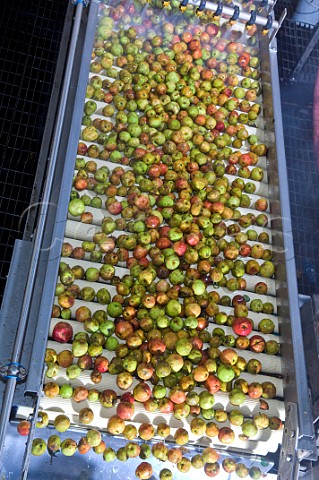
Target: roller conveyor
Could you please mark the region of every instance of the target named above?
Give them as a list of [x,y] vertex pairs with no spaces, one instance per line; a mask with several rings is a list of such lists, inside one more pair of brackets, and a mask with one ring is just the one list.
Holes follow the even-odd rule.
[[[295,352],[294,339],[290,340],[292,335],[288,310],[292,310],[291,291],[289,294],[289,274],[285,270],[285,264],[287,260],[286,237],[289,232],[282,227],[282,215],[286,221],[285,212],[277,210],[280,203],[280,192],[278,192],[278,178],[277,163],[276,152],[273,145],[276,136],[270,126],[272,112],[271,99],[269,92],[269,76],[267,52],[268,44],[257,31],[254,40],[259,49],[261,66],[256,69],[261,71],[257,78],[262,90],[253,102],[248,102],[250,107],[257,105],[261,107],[256,120],[249,125],[242,124],[249,135],[257,136],[259,144],[265,142],[268,150],[267,154],[259,156],[255,164],[245,167],[247,175],[251,175],[255,167],[263,171],[262,179],[258,182],[250,178],[244,178],[238,170],[240,166],[236,164],[235,174],[225,172],[228,165],[228,157],[224,157],[219,160],[224,166],[224,173],[220,176],[228,182],[229,192],[234,181],[241,179],[244,186],[250,183],[254,188],[254,193],[246,193],[246,189],[242,191],[250,198],[249,206],[228,207],[237,212],[234,218],[223,218],[221,213],[220,224],[215,222],[214,226],[224,228],[224,232],[219,239],[218,233],[210,235],[213,239],[214,244],[218,246],[219,253],[210,255],[212,268],[218,269],[218,261],[214,263],[213,257],[217,257],[219,261],[227,259],[232,263],[231,268],[222,275],[223,281],[213,282],[202,274],[195,278],[205,284],[205,293],[208,298],[213,298],[216,305],[216,313],[208,315],[204,310],[209,306],[203,302],[200,312],[195,315],[195,319],[203,317],[207,324],[203,332],[209,336],[203,341],[203,347],[199,348],[195,345],[192,350],[201,350],[198,354],[204,358],[209,359],[210,338],[217,335],[216,330],[220,336],[220,343],[218,349],[216,370],[208,373],[218,376],[217,370],[218,366],[232,365],[221,360],[221,354],[226,350],[230,350],[246,363],[255,359],[259,360],[261,364],[261,371],[255,375],[247,372],[245,367],[241,370],[237,369],[233,380],[228,381],[224,380],[221,373],[219,380],[221,384],[220,389],[214,393],[214,401],[211,421],[215,422],[214,417],[217,411],[226,411],[226,420],[222,422],[217,422],[217,431],[226,428],[233,431],[234,439],[230,442],[225,442],[219,435],[211,436],[204,434],[199,437],[194,434],[191,429],[191,423],[193,419],[199,417],[207,424],[208,420],[205,416],[205,409],[201,407],[186,417],[180,420],[174,416],[174,412],[163,413],[158,410],[149,411],[142,402],[134,399],[135,413],[127,422],[139,429],[140,425],[147,423],[155,426],[163,422],[170,426],[170,434],[167,438],[167,444],[178,447],[174,435],[179,428],[184,428],[188,432],[189,438],[185,448],[194,448],[201,452],[203,448],[210,446],[217,450],[222,459],[225,451],[231,457],[242,458],[244,463],[255,456],[269,458],[277,455],[277,465],[280,449],[286,444],[285,435],[290,427],[290,409],[287,410],[287,405],[305,399],[305,389],[302,390],[303,384],[291,394],[298,381],[294,376]],[[38,372],[33,371],[28,377],[25,393],[29,394],[37,392],[36,406],[16,402],[15,421],[27,420],[31,422],[33,426],[32,435],[27,444],[27,451],[24,468],[28,468],[37,460],[32,457],[33,438],[40,436],[41,432],[34,426],[35,419],[40,412],[48,414],[48,428],[53,429],[54,421],[57,415],[63,414],[69,417],[71,423],[70,432],[81,432],[84,436],[87,430],[96,429],[101,432],[107,443],[112,435],[108,432],[107,423],[108,419],[117,415],[117,407],[104,408],[99,401],[91,401],[85,400],[78,402],[71,398],[63,398],[59,395],[50,396],[46,394],[46,386],[52,382],[60,387],[70,384],[72,388],[83,387],[89,391],[93,389],[100,393],[107,389],[112,389],[117,395],[117,405],[121,400],[121,396],[127,391],[131,392],[136,386],[144,381],[135,371],[131,373],[132,383],[129,388],[125,389],[119,387],[115,376],[106,371],[102,373],[100,382],[96,383],[92,381],[92,373],[95,359],[100,356],[105,357],[109,363],[117,356],[117,352],[111,351],[105,347],[106,335],[97,356],[93,357],[93,365],[91,369],[82,369],[77,378],[69,378],[67,369],[57,364],[57,373],[52,376],[47,375],[48,365],[43,362],[45,353],[49,349],[57,354],[66,350],[72,353],[72,341],[75,335],[87,335],[89,347],[89,338],[94,332],[82,322],[76,320],[78,309],[85,307],[93,318],[98,318],[99,313],[104,312],[105,318],[114,321],[114,325],[126,320],[121,317],[121,313],[112,317],[108,313],[108,305],[119,302],[119,296],[116,285],[125,277],[129,277],[140,285],[138,279],[138,273],[134,274],[129,262],[117,260],[114,265],[110,265],[113,274],[106,281],[99,273],[94,281],[89,280],[86,272],[90,269],[100,272],[103,265],[108,264],[106,253],[102,251],[101,260],[97,261],[89,251],[84,251],[81,258],[75,258],[73,252],[66,256],[61,255],[61,245],[70,245],[73,250],[83,248],[83,242],[91,242],[95,243],[94,253],[99,251],[99,244],[94,240],[95,236],[103,230],[103,224],[106,219],[114,221],[124,218],[126,222],[126,228],[117,228],[107,235],[114,239],[114,254],[120,246],[120,240],[123,235],[137,237],[138,232],[131,232],[129,224],[137,220],[144,221],[147,216],[152,214],[152,209],[161,215],[162,207],[158,206],[157,200],[163,195],[158,192],[150,193],[154,201],[151,209],[140,209],[140,217],[127,219],[120,214],[116,215],[109,213],[107,203],[111,198],[107,193],[107,187],[111,185],[110,179],[114,169],[120,166],[125,172],[134,171],[134,159],[129,160],[128,164],[106,160],[76,153],[77,142],[87,147],[94,146],[102,151],[105,146],[97,141],[88,141],[82,138],[86,127],[79,124],[83,114],[83,106],[89,100],[83,96],[86,87],[95,75],[112,83],[115,79],[108,76],[104,69],[97,73],[90,71],[90,65],[99,59],[95,58],[93,54],[90,60],[78,67],[80,85],[79,92],[75,92],[73,110],[69,120],[70,135],[69,140],[65,142],[64,150],[69,163],[65,162],[64,171],[68,173],[62,177],[61,188],[59,190],[59,178],[57,174],[55,192],[57,203],[57,213],[53,223],[52,244],[42,249],[48,254],[47,264],[49,267],[44,274],[43,287],[43,296],[40,295],[40,307],[37,315],[33,315],[33,321],[40,324],[38,339],[35,337],[32,346],[32,356],[39,368]],[[166,302],[158,304],[163,310],[167,317],[171,316],[164,308],[170,299],[174,299],[181,309],[178,315],[172,314],[171,318],[181,315],[184,325],[176,334],[176,338],[200,338],[201,328],[190,328],[185,326],[185,319],[190,316],[185,313],[189,291],[184,295],[174,296],[173,291],[176,286],[176,293],[181,285],[175,285],[167,275],[145,282],[144,295],[148,293],[156,298],[159,292],[155,288],[148,290],[149,285],[165,278],[169,286]],[[236,233],[247,234],[247,240],[242,242],[249,248],[261,246],[265,255],[259,257],[250,253],[246,256],[239,253],[241,245],[237,242],[237,252],[232,261],[223,250],[227,247],[221,242],[236,244],[236,235],[229,234],[233,225],[239,225],[241,217],[254,218],[261,214],[266,215],[267,220],[266,225],[258,224],[254,221],[248,226],[242,224]],[[229,401],[229,393],[234,387],[234,383],[237,379],[241,379],[248,386],[256,383],[261,384],[266,382],[275,385],[275,397],[267,398],[266,393],[255,398],[250,397],[245,390],[245,401],[237,406]],[[236,425],[230,420],[229,413],[235,409],[239,409],[243,414],[245,420],[254,422],[254,417],[262,412],[266,414],[270,420],[273,416],[279,422],[280,426],[261,428],[257,428],[255,434],[248,437],[244,435],[241,427]],[[93,181],[92,188],[76,188],[75,181],[79,173],[94,180],[94,172],[69,167],[80,158],[86,162],[94,162],[97,169],[103,169],[107,171],[108,178],[103,188],[95,190]],[[252,322],[252,331],[247,335],[248,343],[245,349],[236,348],[235,340],[238,335],[232,327],[232,321],[234,321],[236,308],[234,304],[236,300],[244,303],[247,307],[247,316]],[[86,204],[83,212],[91,214],[91,219],[88,224],[80,215],[74,215],[66,208],[71,194],[72,199],[86,197],[86,203],[98,197],[102,203],[100,208]],[[90,8],[90,22],[97,29],[101,19],[111,18],[116,7],[112,1],[110,7],[101,2],[94,0]],[[147,330],[143,331],[139,325],[138,311],[143,309],[147,312],[139,299],[135,309],[137,319],[136,324],[132,324],[136,335],[141,335],[143,346],[141,350],[148,352],[150,338]],[[65,342],[57,342],[53,337],[53,329],[64,321],[72,327],[72,338]],[[254,350],[250,340],[259,335],[263,341],[276,343],[280,347],[275,355],[268,353],[264,346],[260,353]],[[262,269],[266,262],[274,262],[275,268],[275,273],[271,275],[249,274],[246,269],[253,260]],[[108,104],[94,99],[97,109],[90,117],[92,122],[106,119],[115,124],[114,116],[108,117],[104,116],[102,110]],[[247,34],[244,24],[239,21],[238,26],[242,35],[239,41],[242,45],[244,50],[251,51],[251,37]],[[92,409],[94,415],[94,419],[89,426],[82,424],[79,418],[79,411],[85,407]],[[237,279],[242,288],[231,288],[231,282],[236,279],[232,269],[236,260],[241,261],[245,272],[239,275]],[[243,140],[242,145],[237,148],[228,143],[227,147],[232,154],[236,152],[240,155],[254,151],[250,144]],[[62,278],[63,268],[71,270],[78,266],[81,270],[80,278],[75,277],[69,282],[63,282]],[[72,292],[72,287],[75,293],[69,308],[63,304],[57,292],[59,288],[62,294]],[[200,394],[209,390],[202,382],[195,380],[193,386],[185,391]],[[269,333],[263,333],[259,327],[262,319],[269,319],[273,325],[273,330]],[[84,40],[83,55],[85,50],[88,59],[88,54],[92,49],[93,33],[87,30],[85,34],[86,40],[91,38],[91,44]],[[99,303],[96,293],[102,288],[106,288],[110,297],[106,302]],[[225,313],[229,318],[225,325],[214,321],[217,312]],[[156,384],[162,384],[162,377],[154,378],[145,381],[152,392]],[[153,320],[153,328],[163,339],[169,328],[157,327],[155,318]],[[81,297],[83,288],[93,290],[92,298],[87,302]],[[190,374],[199,363],[205,367],[205,362],[187,360],[189,355],[185,355],[184,361],[192,363]],[[146,270],[152,259],[148,252],[143,258],[147,258],[147,263],[141,262],[140,271]],[[125,195],[111,195],[115,201],[128,205]],[[135,259],[133,249],[126,251],[133,264],[139,264],[139,258]],[[130,294],[122,296],[121,300],[123,307],[130,305]],[[175,244],[173,240],[166,249],[162,249],[166,258],[175,253],[168,250]],[[119,346],[123,347],[126,343],[126,339],[120,337],[116,332],[111,335],[117,337]],[[153,360],[154,365],[160,361],[165,361],[168,352],[164,355],[157,355]],[[187,276],[187,269],[196,269],[196,263],[189,263],[182,268]],[[257,209],[258,201],[264,199],[268,202],[264,209]],[[167,218],[163,217],[158,228],[169,225],[169,214]],[[142,175],[135,174],[134,188],[138,188]],[[201,295],[193,295],[193,303],[206,300]],[[193,232],[201,231],[197,219],[195,219]],[[123,26],[119,19],[113,32],[118,32]],[[260,301],[263,307],[256,310],[252,301]],[[161,441],[161,437],[156,435],[150,440],[153,444]],[[259,294],[257,288],[261,282],[266,290]],[[182,232],[183,241],[187,243],[186,235],[193,230]],[[77,365],[79,356],[73,355],[72,364]],[[174,202],[179,198],[179,192],[173,192]],[[211,185],[207,183],[205,189],[214,188],[214,180]],[[237,73],[239,84],[245,77]],[[248,238],[252,231],[256,234],[254,239]],[[175,385],[183,378],[187,376],[187,369]],[[220,21],[220,27],[227,20],[227,16]],[[91,466],[94,461],[89,455],[88,461]],[[118,442],[123,441],[123,435],[118,435]],[[300,361],[300,368],[304,367],[302,355]],[[239,108],[234,111],[239,115],[243,113]],[[187,288],[192,289],[192,283],[188,281]],[[228,301],[225,305],[220,302],[221,298]],[[94,331],[99,332],[99,320]],[[136,349],[129,347],[127,355]],[[208,234],[198,241],[206,241]],[[142,439],[137,436],[135,441],[140,443]],[[192,194],[197,195],[200,190],[195,190]],[[291,342],[294,348],[292,354],[290,348]],[[205,476],[205,470],[201,469],[201,475]],[[40,384],[39,390],[32,385]],[[77,451],[73,456],[76,464]],[[216,78],[219,71],[213,70]],[[281,455],[285,455],[287,451],[283,449]],[[120,68],[115,66],[116,71],[121,72]],[[197,471],[191,466],[191,473]],[[153,241],[148,250],[157,242]],[[311,435],[309,444],[314,441]],[[211,162],[213,169],[214,161],[214,156]],[[183,255],[178,259],[183,262]],[[174,465],[174,472],[179,475]],[[230,478],[237,478],[233,473]],[[222,107],[217,105],[217,111]],[[158,471],[158,465],[153,469]],[[191,1],[189,5],[197,3]],[[170,389],[167,387],[167,396]],[[266,237],[268,242],[263,242]],[[189,242],[188,247],[193,246]],[[204,357],[204,351],[208,356]],[[308,426],[308,432],[312,430]],[[158,144],[157,149],[162,147]]]

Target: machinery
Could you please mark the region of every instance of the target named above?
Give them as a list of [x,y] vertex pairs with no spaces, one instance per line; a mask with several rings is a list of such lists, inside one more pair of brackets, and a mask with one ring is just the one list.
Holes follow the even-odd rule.
[[[273,2],[120,1],[75,2],[72,32],[68,44],[53,126],[45,135],[49,159],[33,242],[17,241],[1,312],[1,364],[0,469],[3,478],[55,478],[82,479],[134,477],[151,478],[137,469],[143,460],[151,465],[156,479],[163,468],[171,469],[174,478],[196,475],[235,478],[245,475],[289,480],[298,477],[300,462],[317,461],[313,413],[309,391],[293,250],[282,126],[275,35],[283,20],[273,18]],[[124,422],[117,405],[133,401],[134,411],[123,419],[138,432],[131,437],[123,435]],[[134,455],[127,461],[127,441],[151,446],[153,456]],[[218,457],[195,468],[189,460],[204,453],[211,446]],[[167,450],[182,447],[183,459],[177,465],[167,460]],[[65,443],[55,451],[47,440],[58,433],[61,442],[71,439],[69,454]],[[70,420],[69,428],[57,428],[56,419],[61,414]],[[30,430],[25,437],[16,431],[21,421],[27,421]],[[117,459],[107,462],[105,447],[117,453]],[[94,431],[100,441],[88,443],[87,431]],[[83,420],[84,407],[93,415],[88,422]],[[235,421],[230,412],[236,410],[243,418]],[[164,459],[155,448],[164,443]],[[167,435],[161,434],[158,425],[169,427]],[[112,429],[110,419],[116,418],[119,425]],[[143,426],[154,433],[142,435]],[[141,384],[145,394],[137,394]]]

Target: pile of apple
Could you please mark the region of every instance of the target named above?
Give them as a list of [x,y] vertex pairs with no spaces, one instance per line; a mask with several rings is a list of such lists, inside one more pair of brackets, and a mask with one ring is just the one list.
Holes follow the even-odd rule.
[[[258,139],[262,110],[260,103],[261,91],[257,39],[252,30],[243,33],[217,21],[209,11],[198,20],[189,6],[183,16],[178,10],[179,3],[173,0],[167,10],[162,10],[162,2],[119,2],[111,9],[102,4],[95,38],[69,209],[69,222],[74,228],[74,239],[66,237],[63,247],[49,339],[66,348],[47,347],[44,393],[47,397],[100,403],[102,409],[116,406],[116,411],[103,426],[110,435],[122,435],[129,443],[117,452],[108,447],[98,430],[91,429],[78,445],[71,438],[59,443],[59,437],[53,435],[48,445],[49,451],[61,450],[66,455],[93,450],[107,461],[138,456],[144,460],[152,453],[155,458],[172,461],[182,473],[203,466],[207,476],[217,476],[220,468],[219,454],[209,446],[190,461],[179,447],[169,448],[163,440],[170,436],[178,446],[189,443],[189,430],[180,427],[171,436],[169,423],[134,425],[135,405],[143,405],[146,411],[173,415],[176,419],[188,422],[192,434],[199,438],[204,436],[230,446],[236,438],[232,426],[241,427],[241,441],[254,438],[261,429],[282,429],[280,416],[267,416],[268,402],[277,396],[275,384],[261,376],[263,355],[279,355],[274,302],[270,301],[275,269],[271,244],[271,224],[264,171],[267,146]],[[239,477],[260,478],[261,473],[227,459],[221,463],[226,471],[236,471]],[[252,418],[245,418],[239,408],[248,398],[260,400],[260,413]],[[226,393],[233,408],[229,411],[214,409],[215,395]],[[86,425],[94,420],[93,408],[84,407],[79,414],[79,423]],[[136,471],[137,478],[151,478],[152,466],[144,461]],[[72,385],[72,381],[89,371],[92,388]],[[101,380],[115,377],[117,390],[98,388]],[[55,426],[59,432],[70,425],[69,418],[61,414]],[[47,447],[36,438],[33,451],[35,455],[44,453]],[[160,439],[152,448],[146,443],[141,446],[134,440]],[[250,383],[242,377],[245,372],[256,376],[256,381]],[[163,469],[159,478],[171,479],[171,471]],[[256,358],[244,359],[244,352],[254,352]],[[61,372],[66,374],[61,384]]]

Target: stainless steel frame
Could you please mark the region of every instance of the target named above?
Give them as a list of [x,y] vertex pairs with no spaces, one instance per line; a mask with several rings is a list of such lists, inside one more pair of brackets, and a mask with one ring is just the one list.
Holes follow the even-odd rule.
[[[82,115],[82,108],[84,100],[99,1],[91,0],[88,16],[81,3],[77,4],[73,38],[70,50],[70,60],[66,68],[65,81],[65,94],[61,96],[60,111],[56,125],[55,146],[51,149],[52,165],[47,182],[48,186],[44,198],[47,203],[43,208],[40,215],[34,247],[33,262],[30,270],[28,287],[25,294],[20,326],[18,330],[16,344],[12,361],[19,361],[24,347],[23,341],[29,315],[36,312],[36,320],[31,355],[31,365],[23,393],[36,397],[40,394],[43,372],[43,364],[51,312],[48,306],[52,305],[67,214],[67,210]],[[284,366],[285,402],[293,406],[293,411],[297,412],[298,424],[298,436],[296,444],[296,467],[301,458],[317,459],[311,406],[308,389],[299,307],[287,181],[287,173],[283,137],[276,44],[274,39],[269,46],[269,39],[265,36],[261,41],[261,60],[264,106],[266,125],[267,143],[269,147],[268,173],[271,192],[271,211],[275,218],[273,222],[277,269],[276,284],[278,295],[281,333],[285,341],[282,347]],[[16,380],[12,378],[7,384],[0,422],[0,450],[5,441],[8,422],[14,399]],[[280,455],[279,476],[289,460],[284,449]],[[30,452],[29,452],[30,441],[26,453],[24,469],[27,475]],[[35,282],[40,277],[41,283],[36,290],[32,288]],[[288,477],[286,468],[281,478],[287,480],[294,477]],[[35,296],[38,296],[37,308],[33,311]],[[46,260],[39,263],[39,257]],[[292,476],[294,469],[289,469]],[[45,257],[39,255],[45,252]]]
[[299,305],[297,279],[292,231],[284,141],[281,107],[276,42],[274,39],[268,48],[266,42],[262,42],[262,49],[261,53],[264,91],[264,107],[267,124],[266,131],[271,136],[268,140],[269,150],[269,185],[271,189],[272,211],[275,216],[274,225],[274,245],[277,250],[276,256],[277,270],[276,280],[280,304],[279,313],[281,330],[284,341],[282,348],[284,363],[286,388],[285,389],[285,401],[296,403],[298,407],[298,424],[299,428],[298,451],[297,455],[299,459],[305,457],[317,458],[315,438],[307,378]]
[[[84,99],[91,52],[98,8],[98,1],[92,0],[89,15],[83,15],[84,8],[83,3],[78,3],[75,8],[75,14],[62,87],[49,156],[49,162],[36,231],[32,244],[30,244],[31,258],[29,265],[22,304],[19,314],[19,321],[10,362],[22,362],[27,349],[31,352],[30,367],[28,372],[27,383],[24,387],[24,395],[32,395],[38,397],[42,380],[44,354],[49,325],[50,312],[47,306],[53,304],[54,288],[65,224],[68,201],[71,188],[75,155],[77,149],[78,133],[81,122],[82,107],[76,109],[76,105],[82,105]],[[15,402],[17,378],[13,377],[6,379],[0,418],[0,469],[3,463],[1,453],[5,444],[6,432],[12,408]],[[11,290],[7,290],[2,305],[9,305],[13,298],[8,298]],[[37,399],[34,400],[34,407],[36,412]],[[19,404],[24,403],[20,395]],[[83,78],[82,82],[78,83],[78,78]],[[26,338],[30,341],[26,345]],[[74,121],[71,126],[72,117]]]

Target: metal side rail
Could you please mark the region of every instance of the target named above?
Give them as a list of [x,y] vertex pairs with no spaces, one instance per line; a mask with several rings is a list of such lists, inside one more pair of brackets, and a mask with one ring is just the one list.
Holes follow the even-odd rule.
[[[41,314],[40,303],[49,303],[53,282],[50,286],[48,298],[43,290],[44,281],[50,268],[58,267],[59,257],[56,253],[62,237],[57,231],[60,223],[57,206],[64,203],[57,199],[64,195],[68,200],[73,170],[73,161],[76,151],[69,152],[72,169],[65,159],[68,155],[67,150],[71,129],[72,113],[76,96],[85,97],[86,84],[78,85],[78,73],[85,64],[88,71],[93,39],[93,29],[86,28],[90,20],[94,25],[98,7],[98,1],[92,1],[88,15],[82,2],[75,5],[73,25],[69,43],[67,60],[64,66],[64,75],[48,160],[48,166],[37,224],[32,242],[17,242],[11,267],[1,313],[1,333],[5,327],[10,337],[1,336],[1,343],[5,348],[1,350],[0,364],[2,380],[1,384],[2,400],[0,419],[0,473],[4,472],[6,463],[5,446],[10,417],[17,402],[33,407],[36,413],[37,397],[40,390],[39,386],[42,380],[42,375],[46,333],[41,336],[41,328],[36,324],[42,321],[43,326],[50,324]],[[41,337],[43,347],[37,350],[35,345]],[[30,387],[35,379],[37,387]],[[55,278],[55,274],[49,273],[49,278]],[[29,436],[28,445],[32,442],[32,435]],[[91,48],[83,48],[84,43]],[[11,345],[9,338],[15,340]],[[28,463],[28,454],[24,462]],[[62,223],[62,233],[65,228]],[[78,125],[74,131],[78,132]],[[20,389],[16,388],[20,382]]]

